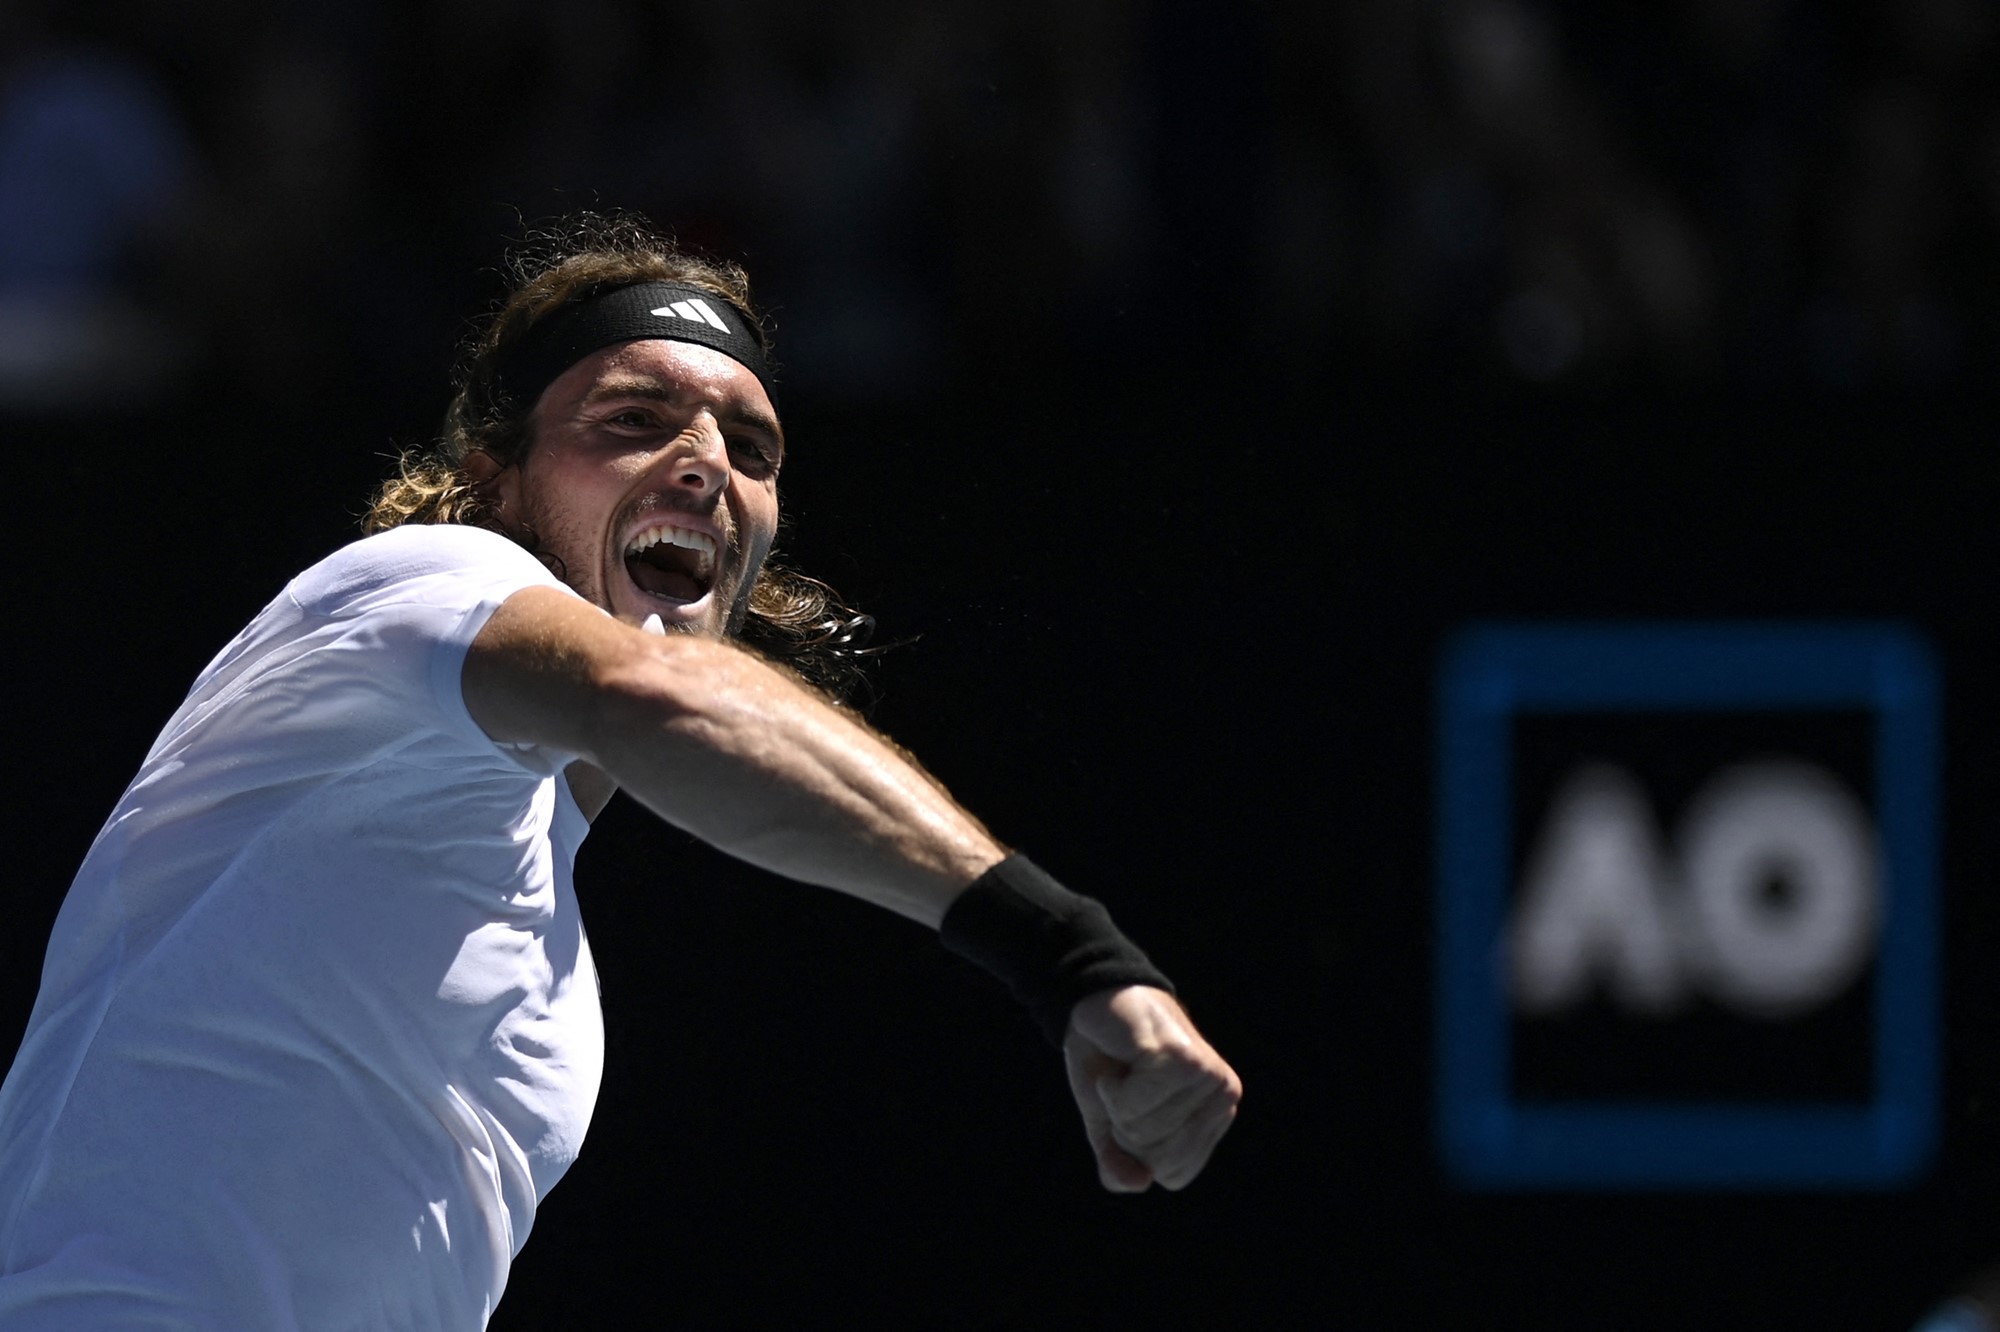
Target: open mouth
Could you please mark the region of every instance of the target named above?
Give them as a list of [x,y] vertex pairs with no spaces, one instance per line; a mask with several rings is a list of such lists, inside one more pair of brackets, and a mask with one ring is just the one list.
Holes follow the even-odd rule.
[[654,596],[682,602],[696,601],[711,590],[715,569],[716,542],[708,534],[677,527],[654,527],[635,536],[623,551],[624,564],[633,583],[643,591]]

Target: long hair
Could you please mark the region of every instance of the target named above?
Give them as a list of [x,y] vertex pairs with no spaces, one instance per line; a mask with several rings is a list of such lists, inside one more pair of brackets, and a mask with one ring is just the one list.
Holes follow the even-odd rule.
[[[506,259],[511,293],[463,342],[452,377],[453,392],[438,439],[426,450],[404,452],[394,473],[376,490],[361,526],[369,534],[408,524],[458,523],[488,527],[534,550],[533,535],[509,531],[498,522],[493,499],[475,484],[465,465],[469,451],[484,451],[503,467],[518,462],[530,443],[532,403],[515,402],[502,390],[496,370],[536,324],[567,304],[640,282],[673,281],[704,288],[736,306],[768,355],[770,336],[751,302],[748,279],[740,266],[692,254],[635,215],[581,213],[532,232]],[[754,584],[739,639],[839,699],[863,684],[873,620],[846,607],[828,585],[787,568],[774,558],[767,561]]]

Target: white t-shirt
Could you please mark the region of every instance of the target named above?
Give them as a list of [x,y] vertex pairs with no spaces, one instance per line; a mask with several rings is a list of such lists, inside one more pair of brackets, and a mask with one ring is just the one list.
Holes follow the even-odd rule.
[[534,557],[499,535],[466,527],[410,527],[360,540],[303,573],[206,668],[95,841],[60,911],[27,1034],[0,1093],[0,1326],[9,1329],[481,1329],[544,1196],[577,1155],[598,1089],[604,1048],[597,982],[570,876],[587,825],[560,774],[570,755],[494,744],[467,713],[459,683],[466,650],[494,608],[523,586],[562,586]]

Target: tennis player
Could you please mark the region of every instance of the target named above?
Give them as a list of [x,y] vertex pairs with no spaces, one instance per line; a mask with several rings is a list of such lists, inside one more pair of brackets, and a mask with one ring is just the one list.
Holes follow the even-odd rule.
[[820,585],[771,564],[786,437],[773,398],[768,343],[740,270],[687,255],[628,218],[570,226],[518,271],[516,289],[465,352],[440,442],[383,486],[360,539],[299,574],[203,670],[93,843],[57,919],[29,1029],[0,1093],[0,1328],[57,1330],[482,1328],[546,1196],[583,1144],[604,1057],[597,979],[570,869],[590,821],[619,786],[661,818],[764,869],[863,898],[918,922],[1005,982],[1061,1051],[1103,1185],[1121,1192],[1194,1180],[1236,1112],[1240,1081],[1189,1022],[1167,980],[1106,914],[1000,843],[906,755],[830,697],[851,662],[851,618]]

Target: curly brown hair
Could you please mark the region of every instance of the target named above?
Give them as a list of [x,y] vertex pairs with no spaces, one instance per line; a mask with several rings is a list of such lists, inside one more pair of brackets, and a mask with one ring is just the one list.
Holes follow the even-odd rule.
[[[518,461],[531,441],[532,404],[510,399],[497,372],[534,326],[560,308],[639,282],[674,281],[704,288],[735,305],[769,355],[769,333],[751,303],[748,278],[740,266],[691,253],[635,215],[580,213],[534,230],[507,257],[509,295],[462,343],[452,378],[453,392],[438,439],[427,449],[403,453],[393,474],[376,490],[361,526],[369,534],[408,524],[456,523],[488,527],[534,549],[532,537],[500,526],[491,497],[478,486],[465,465],[468,452],[480,450],[504,466]],[[739,639],[838,698],[861,686],[873,620],[846,607],[829,586],[772,560],[759,572]]]

